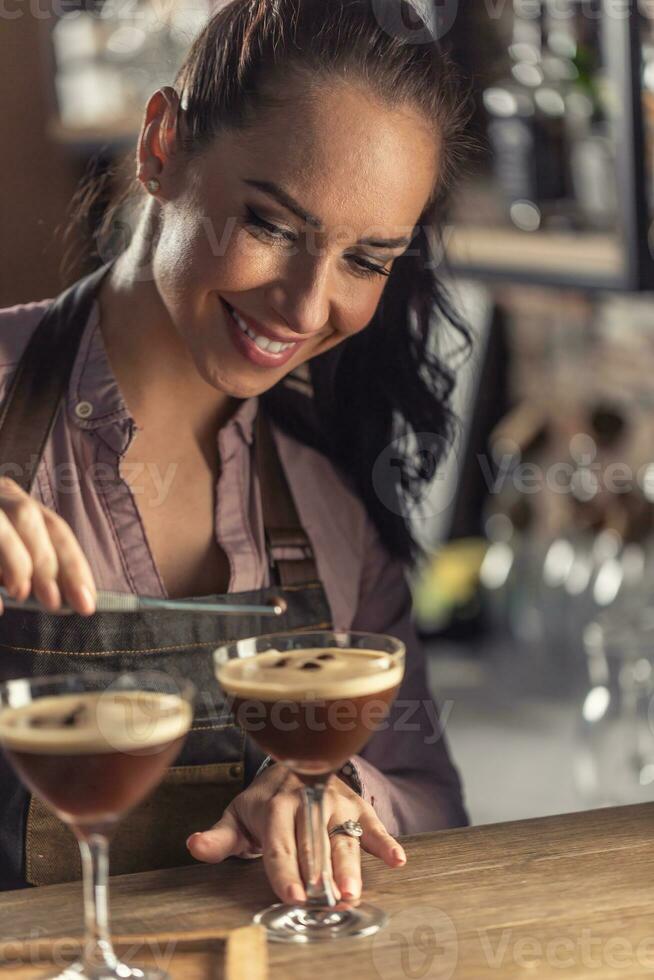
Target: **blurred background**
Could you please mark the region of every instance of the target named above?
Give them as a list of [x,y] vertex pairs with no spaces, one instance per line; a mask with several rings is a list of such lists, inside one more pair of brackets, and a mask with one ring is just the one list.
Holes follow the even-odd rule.
[[[433,493],[414,517],[429,553],[414,581],[417,620],[429,653],[429,675],[466,788],[471,817],[479,823],[654,799],[654,614],[648,606],[654,588],[654,225],[654,3],[606,0],[419,0],[442,29],[442,40],[470,83],[474,108],[469,131],[474,148],[446,216],[444,269],[475,334],[474,355],[461,366],[455,406],[460,420],[454,450],[435,476]],[[88,244],[133,149],[145,100],[160,85],[169,84],[194,35],[219,0],[5,0],[0,35],[0,306],[46,298],[98,263]],[[68,230],[70,205],[82,178],[96,175],[103,189],[83,224]]]

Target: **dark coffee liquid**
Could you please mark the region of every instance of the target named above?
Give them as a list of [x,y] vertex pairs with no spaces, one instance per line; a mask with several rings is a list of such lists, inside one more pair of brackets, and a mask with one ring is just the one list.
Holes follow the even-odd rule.
[[0,715],[0,741],[9,760],[28,787],[51,807],[61,819],[79,824],[111,821],[139,802],[158,784],[167,768],[179,752],[191,721],[191,707],[176,696],[143,691],[108,691],[47,696],[17,707],[8,707]]
[[80,754],[49,754],[5,749],[7,756],[27,786],[53,808],[62,819],[73,823],[95,822],[120,816],[143,799],[160,781],[165,771],[181,750],[184,736],[156,747],[147,754],[112,752]]
[[359,752],[386,717],[399,689],[399,684],[390,688],[363,696],[310,701],[288,700],[265,701],[254,698],[233,698],[231,702],[234,715],[238,723],[258,744],[267,754],[286,764],[299,775],[312,776],[328,773],[338,769],[349,758]]

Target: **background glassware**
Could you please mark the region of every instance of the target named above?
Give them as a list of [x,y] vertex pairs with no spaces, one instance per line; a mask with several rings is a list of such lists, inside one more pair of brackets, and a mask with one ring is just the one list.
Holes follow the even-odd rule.
[[648,607],[643,594],[627,594],[618,605],[597,617],[585,630],[584,641],[590,685],[582,706],[579,728],[579,747],[576,763],[576,776],[579,790],[591,806],[603,806],[652,801],[654,797],[654,612]]
[[105,0],[101,3],[70,4],[71,10],[56,18],[52,33],[53,48],[56,67],[55,85],[60,119],[63,126],[71,131],[101,127],[129,138],[150,95],[159,87],[170,84],[194,38],[210,15],[212,5],[204,0],[190,0],[167,2]]
[[[154,789],[181,748],[192,719],[193,685],[161,672],[117,673],[91,670],[84,674],[17,679],[0,684],[0,745],[21,778],[76,834],[81,852],[84,894],[85,942],[82,959],[60,972],[55,980],[167,980],[165,972],[131,967],[118,961],[111,944],[108,921],[108,864],[109,836],[121,817]],[[80,712],[90,712],[85,741],[78,717]],[[45,732],[49,737],[39,743],[38,732]],[[52,743],[56,732],[59,736],[57,750]]]
[[[300,650],[311,652],[316,661],[329,650],[356,650],[377,653],[379,657],[367,658],[360,677],[380,677],[373,693],[362,696],[334,693],[339,684],[338,675],[331,678],[329,696],[309,696],[303,700],[284,695],[282,670],[277,683],[258,689],[256,697],[234,698],[236,719],[259,745],[302,779],[306,830],[310,848],[310,866],[306,903],[277,903],[257,915],[254,921],[266,926],[271,939],[287,942],[312,942],[371,935],[387,922],[385,912],[363,902],[336,900],[332,886],[330,848],[323,805],[325,787],[333,772],[364,746],[383,719],[381,709],[376,712],[374,721],[363,719],[363,708],[374,700],[388,702],[389,710],[404,673],[405,646],[398,640],[388,636],[345,631],[275,634],[243,640],[218,648],[214,653],[217,679],[229,697],[235,696],[235,688],[229,683],[229,664],[236,659],[256,657],[269,651],[278,651],[282,660],[284,653]],[[298,723],[293,729],[285,721],[283,734],[275,722],[271,708],[292,702]],[[327,720],[338,716],[340,706],[347,707],[351,724],[350,729],[329,727]],[[320,690],[315,671],[307,672],[306,688]],[[256,718],[250,706],[257,708]]]

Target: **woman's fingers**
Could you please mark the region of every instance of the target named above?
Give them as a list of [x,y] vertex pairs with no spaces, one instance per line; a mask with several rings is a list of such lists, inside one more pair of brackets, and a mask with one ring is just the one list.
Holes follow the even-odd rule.
[[[191,835],[187,842],[188,850],[199,860],[215,864],[232,855],[241,856],[261,850],[265,869],[272,888],[282,901],[292,903],[305,901],[307,896],[305,884],[311,881],[312,856],[302,803],[301,786],[296,778],[280,768],[272,767],[260,775],[247,790],[238,795],[215,826],[208,831]],[[359,820],[364,830],[362,838],[353,838],[343,832],[328,838],[326,828],[323,839],[329,857],[333,888],[336,899],[357,899],[361,894],[361,846],[393,867],[400,867],[406,860],[403,849],[386,830],[370,806],[345,787],[338,784],[324,795],[328,829],[332,829],[348,820]]]
[[[360,897],[362,885],[361,870],[361,847],[358,839],[345,834],[340,833],[330,837],[333,874],[336,885],[343,899],[354,899]],[[343,823],[343,819],[332,820],[333,826]]]
[[402,847],[387,831],[375,813],[371,810],[359,818],[363,828],[363,834],[360,839],[361,845],[367,852],[379,858],[391,867],[402,867],[406,862],[406,855]]
[[268,878],[276,894],[285,902],[305,901],[306,895],[299,867],[296,837],[296,817],[298,806],[297,798],[290,793],[279,793],[270,800],[268,811],[268,818],[263,845],[263,860]]
[[4,585],[11,596],[22,601],[29,595],[33,568],[32,560],[28,550],[6,512],[0,508],[0,564],[2,568]]
[[92,573],[87,560],[77,540],[70,527],[62,518],[50,511],[44,509],[43,514],[45,524],[57,556],[59,568],[58,581],[61,590],[69,604],[80,614],[89,615],[95,611],[96,591]]
[[[312,858],[311,845],[307,830],[304,806],[300,806],[297,810],[296,815],[296,842],[298,858],[298,864],[303,882],[309,883],[311,875],[311,862]],[[341,898],[341,890],[336,881],[332,870],[332,886],[337,900]],[[331,855],[331,850],[330,843],[327,837],[327,833],[325,830],[325,846]]]
[[11,479],[4,477],[0,479],[0,565],[3,581],[9,593],[18,600],[25,600],[32,590],[47,610],[54,611],[60,607],[62,588],[68,602],[78,613],[89,614],[95,611],[95,585],[89,565],[71,529],[64,520],[37,502]]
[[228,808],[221,819],[209,830],[191,835],[186,842],[189,851],[195,859],[208,863],[219,863],[229,856],[238,854],[242,851],[250,849],[251,843],[241,829],[233,812]]
[[42,508],[25,494],[4,508],[3,514],[9,521],[29,554],[31,562],[31,575],[25,575],[20,592],[22,599],[32,590],[47,609],[54,611],[60,605],[60,595],[56,580],[59,567],[57,555],[46,526]]

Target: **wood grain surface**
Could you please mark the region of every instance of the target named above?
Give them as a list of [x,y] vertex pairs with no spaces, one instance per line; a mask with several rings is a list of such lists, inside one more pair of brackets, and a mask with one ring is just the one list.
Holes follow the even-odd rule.
[[[182,977],[186,980],[226,980],[222,959],[218,954],[206,951],[176,951],[170,954],[143,951],[132,961],[139,966],[165,968],[173,978]],[[57,961],[57,966],[42,964],[29,966],[23,965],[0,968],[0,977],[5,980],[42,980],[61,970],[68,961]]]
[[[165,969],[172,977],[182,977],[186,980],[268,980],[268,953],[265,929],[260,925],[248,924],[229,930],[209,928],[162,931],[151,933],[112,934],[113,946],[119,958],[129,964]],[[83,947],[83,936],[60,936],[55,938],[41,935],[30,939],[0,942],[0,978],[19,980],[41,980],[61,971],[64,967],[78,959]]]
[[[403,869],[392,871],[364,855],[364,897],[389,912],[390,924],[377,936],[314,948],[268,944],[270,980],[470,980],[579,977],[608,980],[654,976],[654,805],[643,805],[404,838],[409,861]],[[114,933],[150,933],[158,930],[225,929],[246,925],[252,914],[274,899],[259,861],[231,860],[220,866],[199,866],[112,878],[112,917]],[[0,929],[6,950],[8,942],[74,934],[81,930],[81,887],[75,883],[0,894]],[[195,980],[196,975],[182,965],[170,967],[174,980]]]

